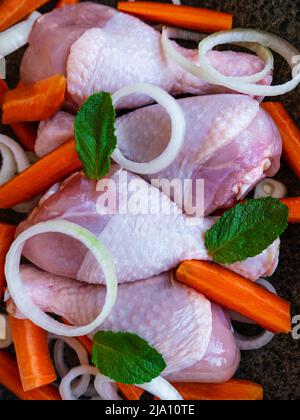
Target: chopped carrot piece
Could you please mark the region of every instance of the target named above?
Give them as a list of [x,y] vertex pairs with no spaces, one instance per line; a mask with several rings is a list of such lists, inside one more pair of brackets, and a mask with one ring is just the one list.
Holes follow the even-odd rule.
[[0,298],[1,300],[4,294],[5,282],[5,278],[4,269],[6,256],[9,249],[14,240],[15,228],[16,230],[15,226],[7,224],[1,223],[0,224]]
[[80,0],[62,0],[58,1],[58,2],[55,7],[58,8],[59,8],[70,5],[74,5],[78,3],[79,3]]
[[290,116],[284,107],[282,103],[276,102],[266,102],[262,104],[264,109],[268,112],[275,122],[279,130],[283,140],[283,154],[284,158],[297,177],[300,178],[300,130]]
[[205,401],[210,400],[263,400],[263,390],[262,386],[252,382],[244,380],[233,379],[225,383],[217,384],[187,383],[174,383],[172,384],[182,396],[184,400],[201,400]]
[[84,336],[82,337],[78,337],[78,339],[80,342],[85,348],[90,355],[92,354],[92,350],[93,344],[92,339],[91,341],[88,337]]
[[41,159],[26,170],[5,184],[0,187],[0,208],[10,208],[15,205],[34,197],[44,192],[57,182],[72,174],[74,172],[82,168],[82,164],[79,159],[76,151],[74,139],[69,141]]
[[22,400],[34,401],[35,400],[43,400],[48,401],[57,400],[61,400],[58,390],[51,385],[41,387],[31,391],[25,392],[23,389],[19,373],[18,368],[17,362],[14,356],[5,351],[0,351],[0,382],[17,397]]
[[[24,123],[20,122],[9,125],[17,137],[19,141],[24,148],[29,151],[34,151],[34,146],[37,135],[37,130],[35,126],[31,123]],[[7,85],[4,80],[0,79],[0,107],[2,108],[3,103],[6,92],[9,90]],[[24,86],[21,81],[17,86]]]
[[247,317],[256,322],[264,328],[274,333],[289,333],[291,330],[291,325],[290,304],[276,295],[271,293],[262,287],[223,267],[210,262],[200,261],[185,261],[179,267],[177,271],[177,276],[178,280],[187,285],[202,293],[209,299],[215,301],[224,307],[235,311]]
[[289,209],[289,218],[288,216],[289,223],[300,223],[300,197],[292,197],[290,198],[285,198],[281,199],[281,203],[282,201]]
[[43,386],[53,383],[56,379],[56,373],[50,356],[48,344],[48,337],[47,332],[26,319],[17,319],[9,315],[9,321],[12,333],[18,364],[22,384],[24,391],[30,391]]
[[3,31],[16,23],[20,21],[28,15],[50,0],[4,0],[0,2],[0,31]]
[[144,392],[142,389],[132,385],[129,385],[121,383],[117,383],[118,388],[120,392],[126,400],[140,400],[141,396],[145,393]]
[[204,32],[214,32],[228,29],[232,29],[233,20],[233,16],[230,14],[217,11],[204,9],[196,7],[178,5],[144,1],[132,2],[126,2],[122,1],[118,3],[118,10],[122,12],[128,13],[142,19],[192,30]]
[[49,78],[42,80],[30,85],[22,86],[6,92],[3,104],[3,124],[9,124],[24,121],[40,121],[52,117],[63,105],[66,89],[66,78],[62,75],[56,75]]

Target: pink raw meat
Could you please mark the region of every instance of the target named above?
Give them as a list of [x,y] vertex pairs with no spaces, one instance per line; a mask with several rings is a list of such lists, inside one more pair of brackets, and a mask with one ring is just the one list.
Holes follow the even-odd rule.
[[[242,95],[227,95],[223,94],[182,99],[177,100],[183,110],[186,121],[186,134],[184,146],[180,154],[173,164],[160,173],[145,178],[149,182],[153,179],[168,179],[193,180],[193,184],[185,187],[185,196],[190,202],[194,201],[195,182],[200,179],[204,179],[204,200],[205,214],[209,214],[218,208],[231,206],[234,202],[241,199],[265,176],[274,176],[279,169],[282,144],[281,138],[277,128],[270,117],[259,105],[257,101]],[[127,158],[140,162],[147,162],[162,153],[170,137],[170,119],[158,104],[133,111],[117,120],[117,131],[118,145]],[[66,113],[59,113],[49,121],[41,123],[35,149],[39,156],[46,154],[74,136],[74,116]],[[181,207],[180,203],[177,196],[177,204]]]
[[[165,273],[154,278],[133,283],[119,286],[118,299],[112,313],[99,329],[104,330],[133,332],[144,338],[153,346],[162,353],[167,363],[167,367],[163,375],[175,381],[222,382],[228,380],[234,375],[240,360],[240,353],[231,331],[231,324],[220,307],[209,302],[205,297],[189,288],[173,281],[170,273]],[[89,285],[65,278],[54,276],[39,270],[31,266],[22,266],[21,273],[32,299],[42,310],[62,316],[74,325],[82,325],[91,322],[98,314],[104,302],[105,288],[101,286]]]
[[[205,231],[214,224],[215,219],[211,218],[199,219],[188,217],[164,194],[137,176],[120,169],[114,165],[108,178],[102,179],[100,184],[88,180],[79,173],[75,174],[60,186],[56,185],[44,198],[27,220],[18,226],[18,234],[36,223],[57,218],[77,223],[94,233],[108,249],[113,258],[116,267],[119,283],[144,279],[175,268],[181,261],[190,259],[211,260],[204,245]],[[44,234],[30,239],[24,248],[24,255],[36,266],[51,273],[96,284],[104,282],[103,273],[91,253],[73,239],[59,234]],[[236,271],[253,280],[265,275],[271,275],[278,264],[279,239],[259,256],[231,265],[230,269]],[[107,186],[112,193],[115,187],[119,196],[116,204],[110,199],[107,207],[108,194],[103,192]]]
[[[73,101],[79,106],[93,93],[101,91],[113,92],[127,85],[141,82],[154,84],[163,88],[174,95],[185,93],[200,94],[229,92],[222,87],[212,85],[188,74],[165,56],[161,43],[161,34],[150,26],[136,18],[107,7],[87,2],[78,5],[53,11],[43,16],[35,25],[30,36],[29,47],[25,54],[21,68],[21,78],[26,83],[31,83],[57,73],[63,73],[67,75],[68,92]],[[262,61],[254,55],[242,53],[213,51],[207,54],[210,61],[223,75],[238,76],[251,75],[263,69],[264,65]],[[119,102],[118,108],[128,108],[140,106],[152,101],[142,95],[134,95]],[[188,59],[198,64],[198,50],[189,50],[176,46]],[[273,77],[268,76],[259,83],[270,84]]]

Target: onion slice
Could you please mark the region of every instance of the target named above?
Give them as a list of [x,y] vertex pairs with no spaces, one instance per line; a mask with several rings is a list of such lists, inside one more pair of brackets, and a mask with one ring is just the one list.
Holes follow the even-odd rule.
[[170,383],[160,376],[154,379],[149,383],[141,385],[137,385],[141,388],[162,400],[184,400],[178,392]]
[[[73,337],[88,335],[100,326],[110,314],[116,301],[118,284],[115,267],[110,255],[99,239],[87,230],[76,224],[62,220],[54,220],[36,224],[20,234],[13,243],[7,255],[5,267],[5,273],[8,287],[11,297],[19,310],[24,316],[40,327],[49,332],[60,336]],[[87,325],[75,327],[65,325],[55,320],[42,311],[39,307],[34,304],[27,291],[20,274],[20,262],[22,251],[26,241],[30,238],[37,235],[51,232],[60,233],[71,237],[85,245],[94,256],[101,267],[104,273],[106,284],[106,297],[104,305],[100,313],[94,321]]]
[[[50,334],[48,338],[56,341],[54,348],[54,359],[55,367],[57,372],[61,378],[65,377],[69,372],[70,370],[65,362],[64,353],[64,348],[65,344],[75,351],[81,365],[85,366],[89,364],[89,359],[87,351],[84,347],[77,339],[69,337],[61,337],[51,334]],[[77,383],[72,386],[72,390],[74,397],[78,398],[86,393],[89,387],[90,379],[90,375],[85,375],[79,379]]]
[[92,366],[87,365],[85,366],[79,366],[72,369],[70,371],[67,375],[63,378],[59,388],[59,390],[62,400],[71,401],[76,400],[82,396],[83,394],[77,397],[73,394],[72,387],[72,382],[77,378],[80,376],[94,376],[96,377],[99,373],[98,369],[97,368]]
[[256,96],[275,96],[287,93],[295,88],[300,82],[300,71],[290,81],[284,84],[276,86],[269,86],[257,85],[247,82],[238,80],[238,78],[232,78],[224,76],[209,63],[207,59],[207,53],[218,45],[230,43],[257,43],[276,52],[284,58],[292,69],[296,68],[294,61],[295,57],[300,55],[299,51],[293,47],[290,43],[277,36],[260,30],[242,29],[236,29],[229,31],[224,31],[210,35],[200,42],[199,47],[199,59],[201,64],[202,78],[213,84],[220,85],[241,93]]
[[137,93],[149,96],[155,100],[159,104],[167,111],[171,119],[172,126],[171,131],[171,137],[168,145],[161,155],[149,162],[141,163],[130,161],[122,154],[119,148],[116,148],[112,156],[113,160],[121,167],[135,173],[143,175],[148,174],[154,174],[164,170],[165,169],[174,162],[181,150],[184,142],[186,126],[183,112],[180,106],[173,97],[164,90],[156,86],[141,83],[125,87],[121,89],[112,95],[113,103],[115,105],[122,98],[129,95]]
[[255,199],[259,198],[268,197],[268,196],[279,199],[287,196],[287,187],[282,183],[278,181],[271,178],[265,178],[265,179],[258,183],[255,189],[254,193],[254,197]]
[[[192,32],[183,31],[172,28],[168,28],[164,27],[162,33],[162,43],[165,54],[184,70],[196,77],[200,79],[206,80],[210,83],[214,84],[214,80],[209,77],[209,73],[203,69],[201,58],[199,61],[200,66],[198,66],[183,56],[173,45],[169,38],[171,37],[197,41],[204,41],[208,37],[203,37],[203,35]],[[265,62],[265,66],[263,70],[255,74],[247,76],[237,76],[235,77],[221,76],[234,83],[238,81],[252,83],[258,82],[267,76],[273,68],[274,64],[274,57],[269,49],[254,42],[231,42],[248,49],[254,52]],[[222,74],[218,72],[218,74]]]
[[17,171],[17,166],[12,151],[4,144],[0,144],[0,151],[2,159],[2,163],[0,171],[0,185],[2,185],[10,180],[16,175]]
[[0,314],[0,349],[4,349],[10,347],[10,346],[12,343],[13,342],[12,335],[8,320],[8,316],[4,314]]
[[[272,332],[264,331],[256,336],[252,337],[245,336],[238,333],[238,332],[234,331],[234,335],[237,343],[241,351],[245,351],[258,350],[269,344],[275,336]],[[272,293],[277,294],[276,290],[271,283],[264,279],[262,278],[257,280],[257,283],[264,287]],[[248,322],[246,318],[239,318],[233,314],[232,319],[245,323],[249,323],[253,324],[252,320]]]
[[4,57],[14,52],[28,43],[30,33],[35,22],[41,15],[40,13],[35,11],[25,20],[11,27],[5,31],[0,33],[0,56]]
[[10,150],[14,157],[16,164],[16,168],[17,172],[21,172],[25,170],[30,166],[30,162],[25,152],[22,148],[16,141],[5,135],[1,134],[0,135],[0,144],[5,145]]

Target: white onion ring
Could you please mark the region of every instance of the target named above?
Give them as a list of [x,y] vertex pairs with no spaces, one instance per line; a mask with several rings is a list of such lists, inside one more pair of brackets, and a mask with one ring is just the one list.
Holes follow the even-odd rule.
[[99,373],[98,369],[95,367],[87,365],[88,366],[79,366],[74,368],[63,378],[59,388],[59,390],[62,400],[72,401],[77,400],[80,396],[76,398],[72,391],[72,381],[73,381],[80,376],[93,376],[97,377]]
[[12,151],[4,144],[0,144],[0,151],[2,159],[2,163],[0,171],[0,185],[2,185],[10,180],[16,175],[17,171],[17,166]]
[[[190,73],[194,76],[201,79],[206,80],[211,83],[214,83],[206,77],[208,75],[202,69],[202,63],[199,59],[200,66],[198,66],[187,59],[178,51],[173,46],[169,39],[170,38],[190,40],[198,42],[206,39],[207,36],[196,32],[185,31],[175,28],[164,27],[162,33],[162,43],[165,54],[171,58],[178,65],[186,71]],[[246,48],[255,53],[264,61],[265,65],[264,69],[257,73],[252,75],[246,76],[226,77],[226,80],[229,80],[234,83],[238,81],[242,82],[255,83],[265,78],[272,70],[274,66],[274,59],[273,55],[269,49],[254,42],[233,42],[231,43]]]
[[6,135],[0,134],[0,144],[2,144],[9,148],[13,155],[16,163],[17,172],[21,172],[27,169],[30,165],[29,159],[28,158],[25,152],[19,144],[15,141]]
[[[6,257],[5,272],[8,288],[11,296],[20,312],[27,318],[40,327],[49,332],[57,335],[69,337],[77,337],[87,335],[99,327],[110,314],[116,301],[118,284],[115,268],[111,257],[106,249],[102,244],[100,240],[87,230],[76,224],[62,220],[52,220],[54,221],[43,222],[33,226],[20,234],[13,243]],[[79,241],[89,249],[95,257],[104,272],[106,283],[106,297],[104,305],[100,313],[95,320],[85,326],[74,327],[63,324],[53,319],[36,306],[28,295],[20,274],[20,262],[22,251],[26,241],[30,238],[37,235],[50,232],[61,233],[71,237]]]
[[137,385],[141,388],[162,400],[184,400],[178,392],[170,383],[160,376],[154,379],[149,383],[141,385]]
[[122,399],[119,395],[117,389],[117,387],[114,381],[101,374],[100,375],[99,371],[96,377],[94,385],[97,392],[102,399],[107,400],[112,400],[121,401]]
[[164,90],[156,86],[141,83],[139,84],[128,86],[121,89],[112,95],[113,104],[115,105],[120,99],[131,94],[138,93],[149,96],[155,100],[159,104],[167,111],[170,117],[172,125],[171,133],[171,137],[168,145],[161,155],[149,162],[141,163],[130,161],[122,154],[119,148],[116,148],[111,158],[121,167],[135,173],[144,175],[147,174],[155,174],[165,169],[174,162],[181,150],[184,142],[186,125],[182,109],[175,99]]
[[[67,344],[70,348],[74,350],[78,358],[81,365],[85,366],[89,364],[89,359],[87,351],[84,347],[77,339],[69,337],[62,337],[50,334],[49,336],[49,340],[56,340],[54,348],[54,362],[57,372],[61,378],[66,376],[70,370],[65,362],[64,355],[64,345]],[[72,386],[72,390],[74,397],[78,398],[86,393],[89,387],[90,379],[90,375],[85,375],[79,379],[77,383]]]
[[0,349],[4,349],[10,347],[10,346],[12,343],[13,342],[12,335],[8,320],[8,316],[4,314],[0,314]]
[[275,96],[287,93],[295,88],[300,82],[300,72],[288,82],[284,84],[276,86],[271,86],[255,85],[251,83],[243,81],[239,81],[238,78],[232,78],[224,76],[209,63],[206,57],[208,51],[212,50],[215,46],[223,44],[241,42],[254,42],[271,49],[283,57],[288,63],[292,70],[294,66],[293,60],[295,56],[299,56],[300,54],[290,43],[275,35],[263,31],[246,29],[235,29],[230,31],[224,31],[210,35],[200,42],[199,47],[199,57],[202,72],[201,77],[213,84],[220,85],[241,93],[256,96]]
[[0,33],[0,56],[4,57],[14,52],[28,43],[29,36],[35,21],[42,15],[35,11],[25,20],[19,23]]
[[254,197],[255,199],[259,198],[268,197],[278,198],[279,199],[287,196],[287,187],[282,183],[278,181],[271,178],[266,178],[257,184],[254,193]]
[[[256,336],[252,337],[244,336],[234,330],[234,336],[239,347],[241,351],[245,351],[258,350],[269,344],[276,335],[266,330]],[[265,288],[272,293],[277,294],[276,290],[272,284],[266,280],[260,277],[256,282]],[[246,318],[241,318],[240,322],[247,323],[253,323],[252,321],[248,322]],[[235,319],[238,321],[240,319]]]

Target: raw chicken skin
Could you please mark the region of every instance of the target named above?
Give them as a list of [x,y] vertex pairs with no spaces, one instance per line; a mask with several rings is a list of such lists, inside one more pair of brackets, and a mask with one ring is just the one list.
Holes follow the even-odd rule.
[[[186,135],[183,149],[175,162],[162,172],[145,178],[149,182],[156,179],[168,179],[193,180],[193,185],[186,186],[185,195],[189,203],[195,202],[195,184],[198,179],[204,179],[204,200],[205,214],[209,214],[219,207],[228,207],[245,196],[257,182],[266,176],[274,176],[279,169],[282,143],[278,130],[271,118],[259,105],[257,101],[242,95],[227,95],[223,94],[182,99],[178,101],[184,113],[186,124]],[[146,162],[161,154],[169,141],[171,126],[169,117],[158,104],[137,110],[117,119],[117,131],[118,145],[127,158],[140,162]],[[35,148],[36,153],[41,156],[49,152],[74,136],[74,115],[60,112],[52,119],[41,123]],[[176,203],[180,206],[178,198]],[[188,207],[183,210],[189,211]]]
[[[21,67],[21,77],[24,83],[31,83],[58,73],[66,74],[67,78],[69,95],[78,107],[82,105],[89,96],[95,92],[104,91],[112,93],[127,85],[141,82],[154,84],[163,88],[174,95],[185,93],[200,94],[228,92],[225,88],[212,85],[190,75],[165,57],[161,42],[161,34],[150,26],[136,18],[107,7],[87,2],[78,5],[53,11],[39,19],[32,30],[29,42],[29,47],[25,54]],[[222,74],[232,76],[242,76],[254,74],[263,69],[264,65],[262,61],[254,55],[241,53],[212,51],[208,55],[208,59]],[[133,108],[153,101],[141,95],[133,95],[120,101],[118,108]],[[176,46],[185,57],[198,64],[198,50],[189,50]],[[268,76],[260,84],[271,84],[272,77]]]
[[[215,219],[211,218],[199,219],[187,217],[167,196],[137,176],[120,169],[114,165],[108,178],[101,181],[101,188],[93,181],[89,181],[81,174],[75,174],[60,186],[56,185],[44,198],[27,220],[18,227],[17,234],[39,222],[57,218],[71,221],[85,227],[98,237],[107,248],[112,256],[116,267],[119,283],[149,278],[177,267],[180,262],[192,259],[211,260],[204,245],[205,231],[214,224]],[[91,253],[74,239],[55,233],[36,236],[27,241],[23,253],[34,265],[51,273],[96,284],[104,284],[103,272]],[[253,280],[265,275],[271,275],[278,264],[279,240],[277,240],[259,256],[231,265],[231,269]],[[109,184],[117,185],[118,199],[116,210],[112,207],[116,204],[111,202],[107,209],[107,194],[102,192]],[[159,211],[154,206],[158,199],[160,204]],[[128,197],[126,204],[126,193]]]
[[[191,289],[172,280],[171,273],[165,273],[154,278],[133,283],[119,286],[117,302],[110,316],[99,329],[104,330],[133,332],[144,338],[163,355],[167,363],[163,376],[170,377],[174,380],[221,382],[228,380],[234,375],[240,360],[240,353],[231,331],[231,325],[220,307],[209,302],[205,297]],[[22,266],[21,273],[32,299],[42,310],[62,316],[74,325],[81,325],[89,323],[96,317],[104,303],[105,288],[101,286],[90,286],[70,279],[54,276],[39,270],[31,266]]]

